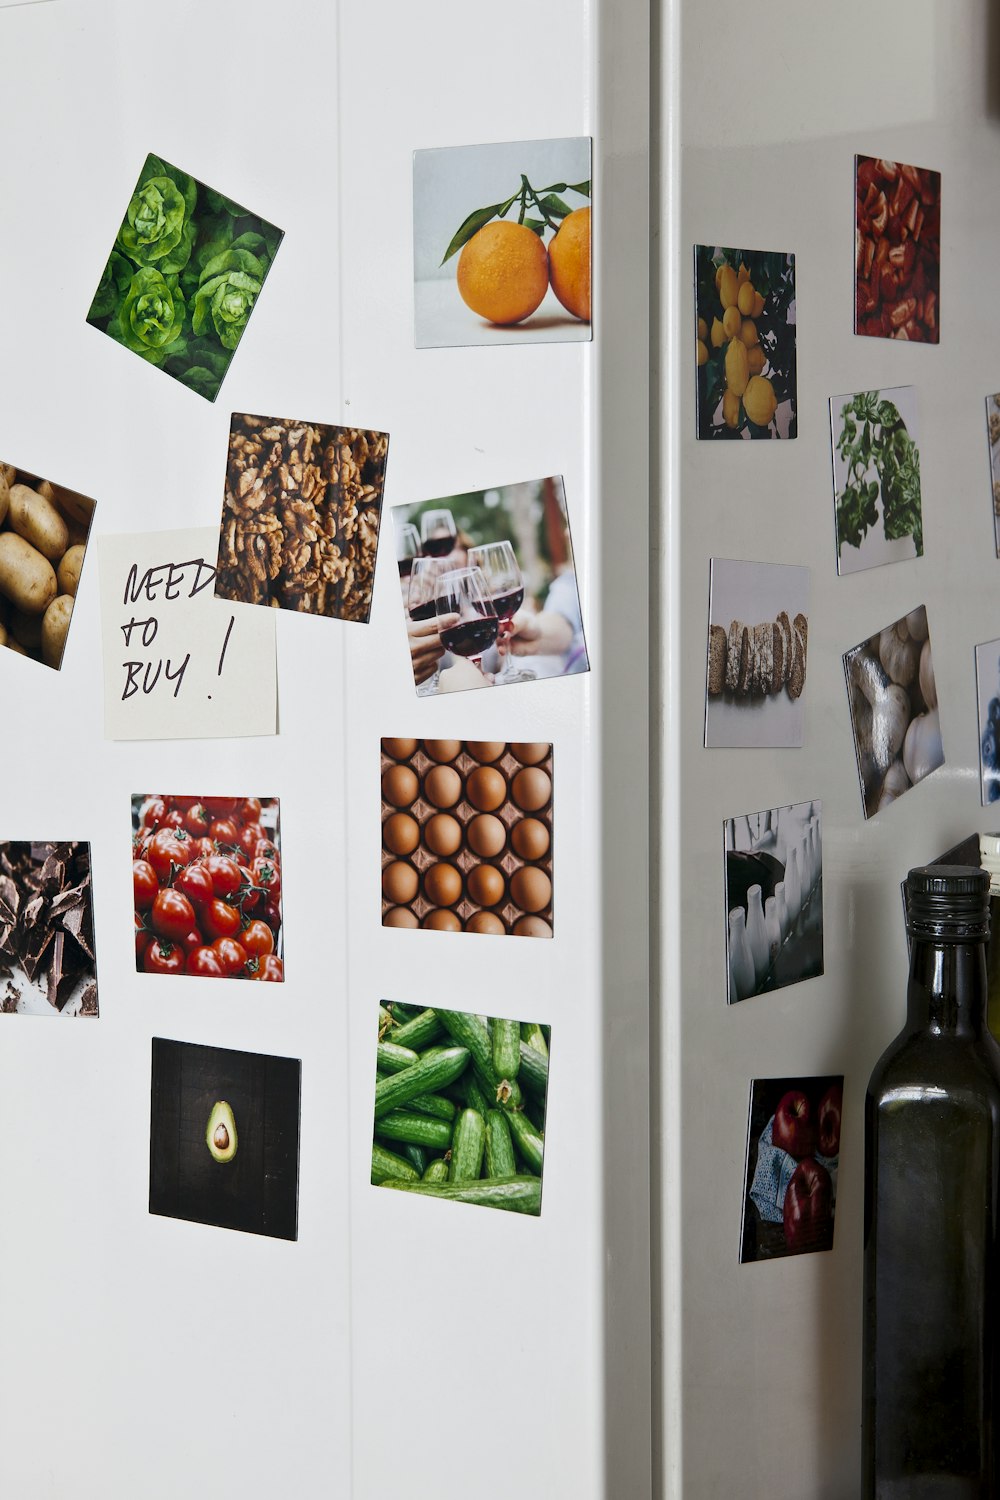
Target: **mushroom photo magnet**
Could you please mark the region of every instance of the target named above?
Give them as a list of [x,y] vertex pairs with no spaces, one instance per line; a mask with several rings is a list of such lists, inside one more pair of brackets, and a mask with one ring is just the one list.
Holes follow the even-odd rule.
[[923,555],[922,510],[919,451],[917,445],[917,388],[910,386],[832,396],[830,403],[838,574],[842,575]]
[[803,740],[802,698],[806,682],[810,575],[807,567],[712,558],[710,568],[710,588],[705,735],[705,747],[801,747]]
[[740,1259],[744,1263],[829,1250],[833,1247],[843,1100],[843,1074],[817,1077],[756,1079],[751,1082]]

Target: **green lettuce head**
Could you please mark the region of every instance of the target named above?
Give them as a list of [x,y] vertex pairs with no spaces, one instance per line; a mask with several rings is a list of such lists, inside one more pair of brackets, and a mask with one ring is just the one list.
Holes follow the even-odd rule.
[[192,324],[195,335],[209,334],[213,329],[222,346],[233,351],[237,346],[262,285],[267,267],[267,263],[247,249],[230,248],[210,260],[203,269],[195,296],[192,314]]
[[168,175],[152,176],[137,188],[131,199],[117,241],[121,251],[139,266],[157,265],[166,274],[180,271],[189,259],[195,235],[195,227],[189,216],[189,206],[182,191]]
[[184,299],[175,277],[166,278],[154,267],[142,267],[133,277],[120,307],[117,319],[112,321],[107,331],[127,347],[156,365],[161,365],[169,358],[184,351],[182,335],[185,313]]
[[100,283],[91,305],[88,315],[88,321],[112,315],[117,309],[134,273],[134,268],[118,251],[113,251],[103,271]]

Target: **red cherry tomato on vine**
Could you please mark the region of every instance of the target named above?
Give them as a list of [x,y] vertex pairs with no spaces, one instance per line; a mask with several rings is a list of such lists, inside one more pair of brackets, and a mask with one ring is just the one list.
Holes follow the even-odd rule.
[[241,889],[243,893],[240,898],[240,904],[245,915],[259,908],[264,898],[263,892],[254,885],[254,878],[250,869],[244,865],[240,865],[241,878],[242,882]]
[[205,859],[216,854],[215,846],[211,839],[206,835],[193,839],[195,851],[195,857],[199,859]]
[[153,935],[150,930],[143,925],[143,921],[139,914],[135,912],[135,942],[137,969],[139,968],[146,951],[152,941]]
[[193,837],[207,837],[209,832],[210,820],[206,810],[202,804],[196,802],[189,807],[184,816],[184,826]]
[[184,829],[185,825],[185,815],[179,808],[174,808],[168,811],[160,826],[163,828],[178,829]]
[[228,856],[214,853],[205,860],[205,867],[211,879],[214,896],[223,897],[235,894],[243,883],[239,864]]
[[229,936],[221,936],[213,942],[212,949],[217,956],[226,974],[232,976],[239,974],[244,970],[247,960],[247,952],[240,942]]
[[281,885],[280,867],[274,860],[265,858],[256,858],[253,863],[252,870],[254,877],[254,883],[264,888],[268,895],[268,899],[277,903],[280,897]]
[[283,982],[283,965],[282,960],[272,953],[260,958],[259,967],[254,977],[260,981],[271,982]]
[[239,831],[235,820],[229,819],[217,819],[211,823],[209,831],[210,837],[219,844],[232,845],[238,844],[239,836]]
[[143,955],[143,968],[146,973],[172,974],[185,972],[185,954],[182,946],[166,938],[154,937]]
[[252,858],[255,853],[256,846],[263,836],[259,823],[248,823],[242,829],[238,837],[239,843],[248,858]]
[[244,930],[240,938],[242,944],[249,956],[261,958],[273,952],[274,946],[274,935],[266,922],[257,919],[250,922],[249,926]]
[[242,799],[236,798],[212,797],[204,797],[200,800],[208,812],[214,817],[227,817],[233,814]]
[[280,907],[277,902],[272,901],[268,901],[263,909],[263,919],[275,934],[279,930],[281,923],[281,914]]
[[161,825],[168,811],[165,800],[160,797],[149,797],[143,804],[140,815],[140,827],[151,832]]
[[203,909],[201,916],[201,928],[212,940],[224,937],[234,937],[240,931],[241,925],[240,915],[237,908],[216,898],[209,902]]
[[152,865],[144,859],[136,859],[133,863],[133,889],[135,910],[140,911],[148,909],[152,904],[159,889],[159,883]]
[[183,892],[173,887],[167,887],[158,892],[153,903],[151,915],[151,924],[156,934],[180,943],[196,925],[195,911],[191,902]]
[[237,816],[244,823],[259,823],[262,807],[260,799],[252,797],[244,799],[240,805]]
[[210,901],[214,895],[213,882],[206,866],[202,861],[198,860],[185,867],[178,875],[173,887],[184,894],[195,905]]
[[151,839],[148,850],[148,859],[161,883],[169,882],[171,875],[172,865],[185,866],[190,862],[194,855],[193,841],[180,830],[168,829],[160,829]]
[[218,954],[210,946],[198,946],[188,953],[186,963],[186,972],[204,977],[224,977],[226,972]]

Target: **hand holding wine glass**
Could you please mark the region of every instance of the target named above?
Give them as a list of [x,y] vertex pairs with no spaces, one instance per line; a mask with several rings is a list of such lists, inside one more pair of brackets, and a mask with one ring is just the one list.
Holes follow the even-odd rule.
[[471,548],[469,554],[470,566],[479,566],[485,578],[495,612],[500,622],[498,648],[504,660],[502,669],[494,680],[498,686],[535,679],[535,673],[525,669],[514,669],[507,646],[512,630],[513,617],[523,604],[525,591],[523,576],[511,541],[503,540]]

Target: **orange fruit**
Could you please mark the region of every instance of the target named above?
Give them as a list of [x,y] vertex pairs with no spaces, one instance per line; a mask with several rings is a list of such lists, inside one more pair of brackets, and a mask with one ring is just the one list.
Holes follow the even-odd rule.
[[589,205],[570,212],[563,221],[548,247],[550,279],[553,291],[562,305],[576,317],[586,322],[591,321],[591,211]]
[[525,226],[500,220],[488,223],[467,242],[460,254],[457,271],[457,283],[460,294],[471,310],[492,323],[504,325],[518,323],[535,311],[542,301],[548,286],[548,259],[545,246],[534,232]]

